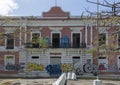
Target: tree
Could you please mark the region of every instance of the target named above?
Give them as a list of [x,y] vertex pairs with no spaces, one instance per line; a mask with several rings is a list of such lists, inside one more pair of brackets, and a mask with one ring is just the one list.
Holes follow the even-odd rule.
[[[117,47],[115,42],[117,38],[117,36],[116,38],[117,34],[115,34],[120,32],[119,28],[120,26],[120,17],[119,15],[120,13],[118,8],[120,8],[120,2],[115,3],[111,4],[109,3],[105,0],[104,0],[105,2],[105,4],[100,3],[99,1],[95,2],[87,0],[86,0],[87,2],[92,3],[97,5],[97,12],[93,13],[95,12],[88,11],[86,8],[86,12],[88,12],[90,16],[89,15],[88,19],[95,20],[95,23],[91,23],[94,24],[96,29],[94,33],[94,37],[93,40],[94,40],[92,44],[93,44],[93,46],[90,50],[86,51],[89,52],[93,53],[93,55],[97,56],[93,58],[95,59],[93,60],[98,61],[99,56],[103,56],[104,55],[108,56],[109,60],[110,60],[116,51],[117,50],[116,46]],[[101,11],[100,13],[99,11],[99,7],[98,7],[99,5],[112,8],[112,11],[108,12],[107,11],[105,12]],[[107,33],[108,37],[108,42],[110,43],[106,44],[104,40],[107,37],[104,37],[104,33],[105,35],[107,30],[108,31],[110,32]],[[101,27],[105,27],[106,28],[101,28]],[[98,65],[98,62],[95,63]],[[111,33],[110,31],[111,29],[112,31]],[[101,32],[99,35],[100,30]],[[110,39],[111,42],[109,42]]]

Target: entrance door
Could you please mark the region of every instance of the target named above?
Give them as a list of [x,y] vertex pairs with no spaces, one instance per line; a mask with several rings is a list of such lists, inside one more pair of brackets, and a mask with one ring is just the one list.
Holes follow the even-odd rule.
[[59,48],[60,46],[60,33],[53,33],[52,36],[52,47],[55,48]]

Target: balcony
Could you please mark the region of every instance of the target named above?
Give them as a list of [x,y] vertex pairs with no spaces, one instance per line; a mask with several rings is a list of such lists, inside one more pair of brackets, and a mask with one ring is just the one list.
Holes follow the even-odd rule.
[[[53,44],[51,44],[51,43],[47,45],[46,48],[86,48],[86,43],[75,44],[69,43],[63,43],[57,44],[59,43]],[[25,48],[43,48],[43,47],[37,44],[36,45],[29,42],[30,43],[25,43]]]

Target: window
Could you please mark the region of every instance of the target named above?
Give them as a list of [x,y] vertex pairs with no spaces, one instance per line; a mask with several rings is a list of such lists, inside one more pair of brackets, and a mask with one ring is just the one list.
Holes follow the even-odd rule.
[[15,56],[11,55],[7,55],[6,57],[5,55],[5,70],[15,70]]
[[118,66],[119,71],[120,69],[120,56],[118,56],[118,64],[117,62]]
[[108,61],[106,57],[99,57],[98,64],[99,62],[99,70],[107,70],[108,66]]
[[6,45],[6,49],[14,49],[14,34],[12,33],[8,33],[7,36]]
[[104,45],[106,45],[106,34],[104,32],[103,34],[99,34],[99,46]]
[[52,36],[52,47],[55,48],[59,48],[60,46],[60,33],[53,33]]
[[76,62],[80,62],[80,56],[73,56],[73,64],[78,63]]
[[15,64],[15,60],[14,56],[10,55],[9,55],[5,57],[5,65],[10,64]]
[[40,47],[39,43],[40,33],[32,33],[32,47],[35,48],[39,48]]
[[118,32],[118,47],[120,47],[120,32]]
[[40,59],[39,56],[31,56],[31,63],[34,63],[39,64],[40,63]]
[[73,40],[72,46],[75,48],[79,48],[80,46],[80,33],[73,33],[72,36],[73,38],[72,42]]

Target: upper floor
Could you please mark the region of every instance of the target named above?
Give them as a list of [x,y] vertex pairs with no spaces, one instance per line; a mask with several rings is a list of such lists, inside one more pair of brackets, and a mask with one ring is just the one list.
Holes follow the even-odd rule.
[[96,45],[103,46],[101,45],[113,46],[113,45],[117,48],[119,48],[120,46],[120,32],[118,23],[116,26],[115,24],[111,25],[111,24],[107,22],[107,18],[106,18],[99,20],[99,26],[97,26],[97,21],[96,17],[88,18],[90,17],[85,17],[85,16],[81,18],[81,16],[70,16],[70,14],[69,12],[65,12],[59,7],[52,7],[50,11],[46,12],[43,12],[43,14],[40,18],[40,16],[30,16],[22,17],[18,16],[0,17],[0,46],[1,50],[11,49],[28,48],[44,48],[42,47],[52,48],[91,48]]

